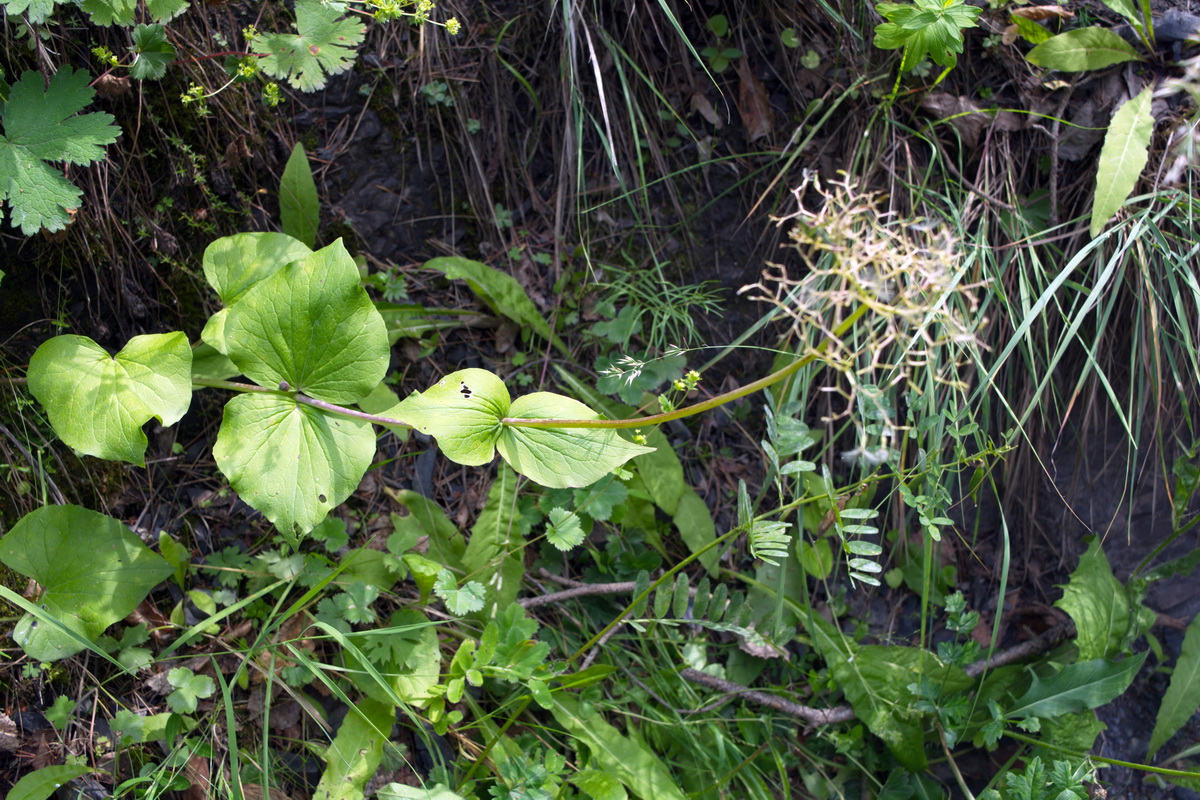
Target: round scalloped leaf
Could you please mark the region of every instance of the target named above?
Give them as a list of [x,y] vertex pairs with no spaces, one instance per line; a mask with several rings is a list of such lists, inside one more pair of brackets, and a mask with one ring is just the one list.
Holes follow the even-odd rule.
[[213,452],[219,468],[244,501],[259,511],[287,535],[299,536],[311,530],[356,489],[375,452],[375,435],[370,424],[329,414],[284,395],[252,393],[237,396],[225,406],[222,423]]
[[385,376],[390,354],[384,322],[360,283],[357,268],[340,240],[300,261],[289,264],[250,288],[230,309],[223,331],[229,357],[247,377],[266,388],[277,389],[285,382],[288,388],[331,403],[351,404],[368,395]]
[[292,262],[307,258],[313,251],[303,243],[285,234],[269,232],[240,233],[219,239],[207,246],[203,256],[203,268],[206,279],[216,292],[226,307],[211,316],[200,334],[203,340],[223,354],[229,353],[224,341],[224,328],[230,306],[255,285]]
[[[613,429],[575,428],[541,428],[505,426],[496,445],[501,455],[516,471],[549,488],[581,488],[592,484],[635,456],[654,450],[628,442]],[[507,417],[569,419],[601,419],[600,415],[581,402],[555,393],[539,392],[520,397],[512,403]]]
[[414,393],[383,415],[407,423],[423,433],[434,436],[446,457],[459,464],[477,466],[489,463],[494,458],[495,446],[502,430],[500,420],[509,412],[510,396],[503,382],[493,373],[480,369],[466,369],[449,374],[423,393]]
[[[0,562],[37,582],[44,589],[38,604],[48,613],[87,639],[95,640],[109,626],[131,613],[155,585],[169,577],[174,569],[160,556],[150,551],[130,529],[111,517],[77,506],[46,506],[23,517],[0,541]],[[29,656],[42,662],[68,657],[82,650],[84,646],[64,632],[27,614],[14,628],[13,637]]]
[[30,360],[28,382],[31,392],[47,411],[52,426],[63,441],[79,453],[143,465],[147,440],[141,426],[155,417],[165,426],[173,425],[187,412],[191,397],[191,349],[183,332],[136,336],[114,357],[86,336],[62,335],[43,342]]

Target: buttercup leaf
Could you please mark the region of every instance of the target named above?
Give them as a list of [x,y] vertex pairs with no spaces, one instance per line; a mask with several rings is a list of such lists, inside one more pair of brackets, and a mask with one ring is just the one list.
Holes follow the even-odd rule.
[[286,79],[291,86],[302,91],[315,91],[323,87],[329,77],[349,69],[353,65],[356,48],[363,38],[363,25],[353,19],[341,19],[342,11],[319,0],[296,0],[296,34],[270,33],[255,37],[251,50],[261,55],[260,66],[265,73],[275,78]]
[[76,114],[91,102],[95,91],[89,87],[88,73],[63,66],[46,85],[40,74],[28,70],[11,88],[6,102],[0,105],[0,117],[5,131],[0,138],[0,200],[9,202],[12,222],[26,235],[32,235],[42,228],[52,232],[64,229],[71,222],[67,210],[78,208],[82,192],[62,176],[62,170],[51,166],[49,162],[87,164],[104,158],[103,146],[115,141],[121,130],[112,124],[113,117],[106,113]]
[[43,343],[31,358],[28,376],[30,391],[46,409],[56,433],[68,445],[83,454],[143,465],[147,439],[140,428],[153,417],[166,427],[174,424],[187,412],[191,397],[191,349],[183,332],[136,336],[114,357],[89,338],[76,335],[57,336]]

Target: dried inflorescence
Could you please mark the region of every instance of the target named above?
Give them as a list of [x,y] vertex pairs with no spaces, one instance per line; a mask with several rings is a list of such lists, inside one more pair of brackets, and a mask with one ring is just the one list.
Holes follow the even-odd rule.
[[[827,339],[819,359],[844,376],[847,384],[847,414],[864,388],[873,396],[893,386],[924,393],[935,385],[962,387],[967,348],[978,347],[974,332],[981,322],[975,290],[982,284],[971,282],[953,237],[943,226],[915,220],[902,220],[880,209],[883,197],[877,193],[860,193],[851,181],[835,183],[827,189],[809,180],[795,192],[798,201],[811,182],[824,199],[817,211],[809,211],[800,204],[797,212],[778,221],[790,225],[789,244],[805,262],[802,274],[782,264],[769,263],[759,282],[740,289],[754,298],[774,304],[789,316],[798,340],[813,353]],[[862,304],[870,309],[843,338],[833,334],[842,322]]]

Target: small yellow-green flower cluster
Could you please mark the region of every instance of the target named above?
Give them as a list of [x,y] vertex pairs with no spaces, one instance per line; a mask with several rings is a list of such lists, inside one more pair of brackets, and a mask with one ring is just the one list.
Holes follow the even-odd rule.
[[446,30],[453,36],[457,36],[461,29],[461,24],[457,19],[452,17],[445,22]]
[[673,382],[673,386],[677,391],[684,392],[689,392],[695,389],[701,379],[701,374],[695,370],[691,370],[682,379],[678,379]]
[[259,36],[259,32],[254,25],[250,25],[243,29],[242,34],[245,41],[248,45],[257,37]]
[[263,101],[265,105],[271,108],[275,108],[282,100],[282,95],[278,84],[274,82],[269,82],[263,88]]
[[92,49],[92,53],[100,63],[110,68],[114,68],[118,66],[118,59],[107,47],[101,46],[97,46]]
[[194,83],[191,83],[187,91],[180,96],[181,102],[186,106],[194,106],[193,111],[199,116],[206,116],[209,112],[206,100],[207,98],[204,87]]

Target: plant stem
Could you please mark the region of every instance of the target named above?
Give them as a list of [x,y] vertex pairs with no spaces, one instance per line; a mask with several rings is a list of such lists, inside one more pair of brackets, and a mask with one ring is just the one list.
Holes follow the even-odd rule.
[[1006,729],[1004,736],[1024,743],[1052,750],[1081,760],[1089,759],[1113,766],[1117,766],[1139,771],[1152,773],[1175,777],[1194,779],[1200,778],[1200,772],[1193,772],[1170,769],[1114,759],[1068,749]]
[[[868,310],[868,306],[860,305],[812,352],[770,375],[746,385],[698,403],[671,412],[622,420],[597,420],[505,417],[498,420],[502,425],[513,427],[553,428],[630,429],[653,426],[702,413],[762,390],[785,379],[819,358],[828,348],[831,341],[839,338],[849,331]],[[298,403],[318,408],[331,413],[388,427],[413,428],[411,424],[392,418],[367,413],[313,398],[290,389],[270,389],[256,385],[224,380],[193,378],[192,385],[242,392],[251,392],[283,395],[294,398]]]
[[788,377],[817,359],[828,347],[830,342],[848,332],[869,308],[865,305],[861,305],[841,323],[831,336],[822,341],[814,352],[800,358],[791,364],[759,380],[701,402],[671,412],[623,420],[570,420],[543,418],[501,418],[501,423],[509,427],[628,429],[652,426],[699,414],[762,390]]

